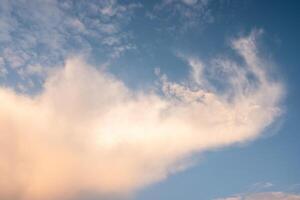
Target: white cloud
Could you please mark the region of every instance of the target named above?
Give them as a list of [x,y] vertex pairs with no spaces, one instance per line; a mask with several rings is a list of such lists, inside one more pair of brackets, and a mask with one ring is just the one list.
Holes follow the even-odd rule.
[[[89,192],[103,194],[126,194],[134,191],[141,187],[164,179],[171,173],[184,169],[190,165],[189,158],[194,153],[247,141],[257,138],[263,130],[278,118],[281,113],[280,102],[283,96],[283,87],[281,83],[270,80],[265,69],[264,63],[255,50],[255,32],[248,37],[241,38],[233,42],[235,50],[243,57],[247,64],[231,70],[235,75],[222,77],[229,82],[229,89],[224,92],[208,88],[212,86],[198,84],[206,77],[199,73],[199,77],[187,81],[188,84],[170,82],[165,75],[161,76],[163,96],[159,95],[152,91],[133,91],[108,72],[97,70],[77,58],[68,59],[64,68],[60,68],[49,74],[42,91],[37,96],[28,96],[19,94],[6,88],[0,88],[0,199],[44,200],[69,199],[82,192]],[[245,78],[245,73],[251,73],[258,79],[255,84]],[[190,65],[194,63],[187,58]]]

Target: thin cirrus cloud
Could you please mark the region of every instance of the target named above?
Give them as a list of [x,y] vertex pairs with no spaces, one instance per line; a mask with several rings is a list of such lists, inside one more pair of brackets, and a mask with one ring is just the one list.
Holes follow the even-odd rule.
[[284,87],[280,81],[272,80],[268,72],[267,62],[260,56],[256,43],[259,31],[254,31],[248,36],[232,40],[232,47],[243,60],[240,64],[230,59],[220,58],[214,63],[223,77],[216,78],[226,82],[226,89],[217,89],[206,77],[204,71],[205,65],[195,58],[184,57],[190,66],[191,76],[185,83],[170,82],[165,75],[160,75],[162,95],[157,91],[134,91],[107,71],[97,70],[79,58],[67,59],[65,66],[49,74],[41,92],[35,96],[22,95],[3,87],[0,90],[0,199],[43,200],[72,199],[81,193],[95,193],[101,195],[127,195],[146,185],[162,180],[172,173],[186,169],[191,163],[190,158],[192,154],[247,141],[257,138],[267,127],[279,117],[282,112],[280,103],[284,95]]
[[281,192],[260,192],[262,193],[257,193],[242,195],[238,195],[230,197],[224,198],[220,198],[216,200],[271,200],[269,199],[276,200],[300,200],[300,195],[287,193]]

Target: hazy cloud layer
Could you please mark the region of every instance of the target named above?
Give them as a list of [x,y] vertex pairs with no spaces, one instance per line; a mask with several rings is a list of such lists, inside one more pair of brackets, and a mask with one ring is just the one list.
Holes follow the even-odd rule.
[[[272,80],[268,73],[268,64],[259,55],[256,44],[256,37],[259,33],[255,31],[249,36],[232,41],[232,47],[243,59],[242,64],[223,58],[214,59],[215,66],[210,66],[210,75],[224,84],[226,88],[218,88],[206,78],[205,65],[196,58],[184,57],[191,68],[191,77],[184,83],[173,83],[164,75],[160,75],[162,96],[155,91],[133,91],[108,72],[97,70],[80,59],[68,59],[64,67],[56,70],[49,75],[40,94],[33,97],[19,94],[6,88],[0,88],[0,198],[4,200],[59,200],[72,198],[79,193],[98,193],[102,195],[128,194],[143,186],[163,179],[171,173],[184,169],[190,165],[189,157],[194,153],[251,140],[259,136],[265,128],[273,122],[281,113],[280,104],[283,94],[283,87],[280,82]],[[102,11],[108,14],[113,11]]]

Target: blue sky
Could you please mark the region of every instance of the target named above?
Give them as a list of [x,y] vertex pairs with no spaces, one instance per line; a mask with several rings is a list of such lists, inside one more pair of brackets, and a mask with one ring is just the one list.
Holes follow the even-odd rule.
[[[299,66],[300,4],[295,1],[281,1],[177,0],[141,1],[93,0],[89,1],[55,0],[0,0],[0,105],[0,151],[0,173],[1,199],[32,200],[62,199],[71,200],[112,199],[161,200],[171,199],[176,200],[257,199],[300,199],[300,138],[299,131],[300,96],[298,90],[300,71]],[[56,184],[60,189],[52,190]]]

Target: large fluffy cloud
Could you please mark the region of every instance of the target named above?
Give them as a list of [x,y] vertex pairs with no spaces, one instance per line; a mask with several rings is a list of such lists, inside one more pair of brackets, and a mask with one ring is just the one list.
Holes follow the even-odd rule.
[[108,72],[95,69],[80,59],[74,58],[67,60],[64,68],[58,69],[49,75],[40,94],[33,96],[18,94],[6,88],[0,88],[0,198],[4,200],[45,200],[68,199],[82,193],[117,194],[129,193],[142,186],[161,180],[171,173],[183,169],[190,164],[186,161],[193,153],[254,139],[281,114],[280,101],[283,95],[282,83],[273,80],[269,77],[266,62],[259,57],[255,43],[256,31],[249,36],[232,41],[232,46],[244,61],[240,65],[228,59],[220,58],[213,62],[218,70],[217,77],[227,87],[217,88],[206,79],[204,65],[196,58],[186,58],[191,68],[191,78],[185,83],[175,83],[168,81],[167,76],[161,75],[161,90],[163,94],[152,91],[133,91]]

